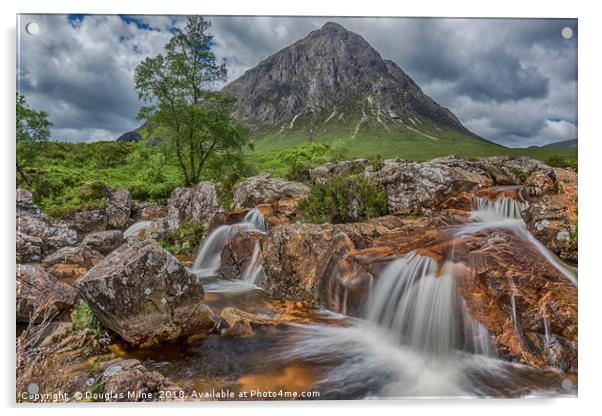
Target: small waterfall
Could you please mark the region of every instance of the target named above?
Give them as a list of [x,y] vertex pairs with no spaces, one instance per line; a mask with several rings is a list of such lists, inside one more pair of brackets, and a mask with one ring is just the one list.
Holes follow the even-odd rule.
[[256,208],[252,208],[244,217],[243,222],[252,224],[256,230],[263,232],[268,232],[268,225],[261,211]]
[[488,219],[522,219],[521,213],[527,206],[527,204],[505,196],[503,196],[493,200],[478,197],[474,199],[477,210],[473,213],[477,218],[483,222],[487,222]]
[[[222,252],[231,239],[239,232],[252,231],[259,231],[265,233],[267,230],[267,223],[260,211],[256,209],[252,209],[245,216],[242,222],[231,225],[223,225],[215,229],[207,238],[204,243],[195,260],[192,270],[198,277],[213,277],[220,265]],[[259,244],[256,244],[251,261],[241,277],[245,280],[252,281],[258,281],[263,274],[261,263],[261,253]]]
[[139,237],[141,233],[147,230],[150,225],[152,221],[142,221],[135,223],[124,231],[124,238],[137,237]]
[[385,270],[378,281],[373,295],[368,301],[367,319],[391,332],[399,343],[411,346],[416,350],[430,353],[435,356],[446,356],[454,349],[489,355],[489,335],[482,325],[470,317],[464,301],[457,291],[455,279],[451,271],[453,264],[445,264],[440,276],[437,275],[437,263],[430,258],[412,252],[390,264]]
[[520,202],[508,197],[502,196],[495,200],[491,200],[482,198],[475,198],[476,210],[471,212],[471,216],[475,222],[465,224],[458,232],[459,236],[474,233],[485,229],[496,228],[503,228],[511,231],[523,239],[531,243],[546,260],[561,273],[577,288],[576,270],[562,262],[556,255],[549,250],[528,231],[520,213],[528,206],[525,202]]
[[242,274],[241,278],[245,281],[257,286],[261,284],[263,279],[265,276],[263,271],[262,262],[262,255],[260,245],[258,241],[255,245],[251,258],[248,265]]

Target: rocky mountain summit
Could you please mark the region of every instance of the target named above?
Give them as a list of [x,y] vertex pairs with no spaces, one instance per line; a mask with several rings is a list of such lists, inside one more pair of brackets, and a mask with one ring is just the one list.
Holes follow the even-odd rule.
[[403,128],[416,131],[428,124],[474,136],[449,110],[441,106],[425,94],[415,82],[394,62],[385,59],[361,36],[336,23],[328,22],[320,29],[269,57],[223,88],[223,92],[237,98],[233,114],[235,118],[258,129],[276,126],[281,133],[303,128],[313,135],[329,132],[342,126],[354,135],[361,129],[370,126],[383,130]]

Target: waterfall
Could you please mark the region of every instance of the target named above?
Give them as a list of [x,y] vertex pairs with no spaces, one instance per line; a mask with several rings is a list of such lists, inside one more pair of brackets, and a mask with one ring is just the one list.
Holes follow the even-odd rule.
[[[207,238],[203,244],[195,260],[192,270],[198,277],[214,277],[216,272],[220,265],[221,261],[221,253],[229,242],[238,232],[253,231],[257,231],[265,233],[267,230],[267,223],[260,211],[256,209],[252,209],[245,216],[242,222],[231,225],[223,225],[215,229]],[[259,245],[256,244],[251,261],[241,277],[245,280],[253,281],[254,282],[259,280],[263,273],[261,266],[261,253]]]
[[262,255],[260,246],[259,242],[256,242],[250,261],[246,268],[243,272],[241,278],[245,281],[250,283],[256,286],[260,285],[265,276],[263,271],[262,262]]
[[246,214],[243,220],[244,223],[249,223],[253,225],[256,230],[263,232],[268,232],[268,225],[261,211],[256,208],[253,208]]
[[393,262],[386,268],[378,281],[373,294],[368,300],[367,320],[384,328],[394,336],[398,343],[410,346],[417,351],[421,351],[436,356],[447,356],[453,349],[489,355],[489,335],[482,325],[470,317],[464,301],[458,293],[451,263],[446,263],[438,276],[437,263],[430,258],[412,252],[402,258]]
[[516,287],[513,278],[509,276],[508,275],[508,279],[511,291],[511,298],[512,316],[513,324],[516,330],[518,330],[517,314],[516,310],[516,306],[515,295]]
[[476,210],[471,212],[471,217],[475,221],[464,225],[457,231],[459,235],[471,234],[485,229],[496,228],[501,228],[509,230],[521,238],[527,241],[534,246],[537,250],[548,262],[562,274],[577,288],[576,270],[563,262],[540,242],[527,230],[526,225],[521,215],[522,210],[524,210],[528,204],[503,196],[494,200],[490,200],[482,198],[475,198]]
[[152,221],[141,221],[136,223],[135,223],[124,231],[124,238],[137,237],[139,237],[142,232],[147,230]]

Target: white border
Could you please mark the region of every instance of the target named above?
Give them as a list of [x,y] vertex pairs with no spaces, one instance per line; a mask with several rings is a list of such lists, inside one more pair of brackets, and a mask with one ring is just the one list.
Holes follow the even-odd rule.
[[[317,413],[363,415],[373,410],[387,414],[410,414],[467,415],[471,414],[504,415],[524,411],[566,416],[592,413],[601,395],[598,391],[602,343],[599,322],[602,291],[600,266],[594,261],[601,232],[597,214],[600,209],[600,164],[602,159],[601,96],[600,79],[602,72],[599,49],[602,38],[602,18],[593,1],[555,1],[530,2],[523,0],[475,1],[465,0],[443,1],[420,0],[411,2],[376,0],[365,1],[339,0],[268,1],[254,0],[205,1],[199,0],[140,1],[106,0],[99,2],[31,0],[2,1],[3,50],[1,111],[3,132],[2,142],[2,208],[3,234],[1,250],[4,262],[3,321],[2,364],[0,377],[3,407],[9,408],[6,414],[16,413],[20,409],[14,407],[14,157],[15,28],[16,13],[43,13],[205,14],[298,15],[494,17],[567,17],[579,19],[579,129],[580,266],[581,276],[579,291],[580,343],[579,399],[536,400],[406,401],[303,403],[220,403],[181,405],[175,411],[179,414],[268,414],[305,415]],[[113,406],[69,407],[63,406],[36,408],[47,415],[70,415],[118,413],[133,412],[127,406],[118,404]],[[135,412],[151,415],[164,415],[169,405],[160,404],[149,407],[136,406]],[[21,413],[32,414],[36,407],[21,408]]]

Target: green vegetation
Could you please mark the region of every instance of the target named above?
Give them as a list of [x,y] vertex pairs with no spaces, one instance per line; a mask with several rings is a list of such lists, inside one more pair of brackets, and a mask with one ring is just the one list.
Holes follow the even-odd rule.
[[100,320],[96,316],[88,304],[82,302],[74,312],[73,318],[73,322],[76,327],[80,329],[86,329],[92,332],[96,337],[100,337],[106,334],[106,329]]
[[233,100],[209,89],[215,82],[226,80],[226,65],[218,63],[211,49],[213,37],[207,33],[210,23],[199,16],[189,16],[185,28],[176,29],[174,35],[165,46],[166,54],[147,58],[136,68],[134,80],[139,97],[149,104],[140,109],[138,118],[149,122],[159,133],[162,139],[159,148],[169,157],[175,158],[183,179],[184,186],[198,183],[204,170],[210,166],[213,171],[218,170],[223,166],[230,166],[243,158],[243,148],[248,145],[249,135],[247,128],[234,122],[230,116]]
[[382,216],[388,214],[387,198],[385,193],[372,179],[366,179],[358,175],[340,177],[334,177],[322,184],[312,184],[310,193],[306,199],[299,203],[299,216],[307,222],[318,223],[328,222],[335,223],[343,223],[363,221],[367,219]]
[[159,244],[166,250],[174,254],[188,254],[192,253],[192,250],[200,244],[205,234],[205,228],[202,224],[194,223],[185,223],[180,224],[179,229],[168,231],[164,238],[159,241]]
[[568,168],[572,169],[576,171],[578,170],[577,159],[570,158],[564,157],[557,155],[555,155],[545,160],[545,163],[553,167]]
[[24,170],[28,166],[34,162],[38,154],[38,143],[49,141],[50,129],[51,124],[48,119],[48,114],[43,111],[36,111],[32,109],[27,105],[25,97],[17,92],[16,97],[16,168],[22,180],[29,184],[30,180]]

